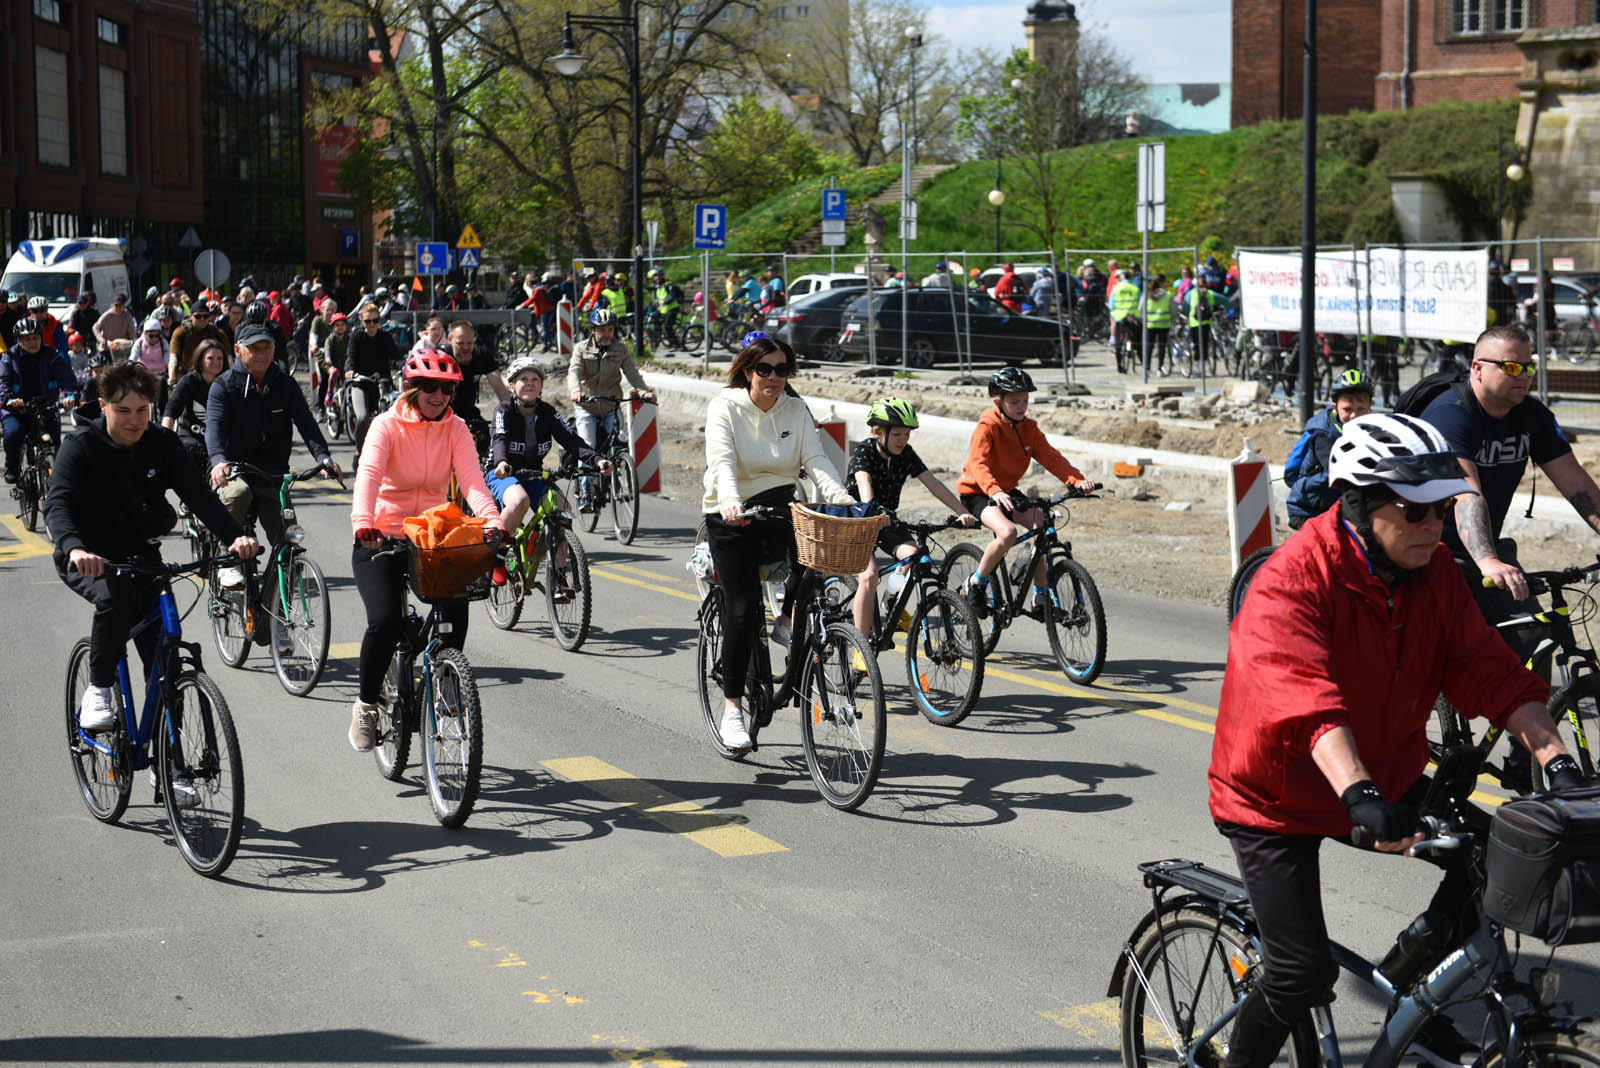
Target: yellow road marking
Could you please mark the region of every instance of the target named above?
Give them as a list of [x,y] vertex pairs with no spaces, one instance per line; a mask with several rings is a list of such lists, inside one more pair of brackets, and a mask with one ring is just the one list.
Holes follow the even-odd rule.
[[27,530],[20,518],[8,515],[0,517],[0,521],[18,540],[19,544],[0,549],[0,562],[24,559],[52,553],[52,546],[48,540]]
[[591,575],[605,578],[642,588],[648,589],[698,604],[703,599],[696,595],[678,590],[628,577],[603,568],[591,566],[590,571]]
[[596,792],[637,810],[670,830],[723,857],[737,857],[787,851],[782,845],[689,801],[676,797],[650,782],[630,774],[594,757],[579,757],[543,761],[543,766],[572,781],[582,783]]
[[329,643],[328,660],[338,660],[355,659],[359,656],[361,644],[360,642],[341,642],[337,643]]
[[661,581],[685,584],[689,581],[686,577],[682,579],[669,575],[665,575],[649,570],[618,563],[607,562],[603,566],[611,570],[627,572],[636,575]]
[[1055,1012],[1036,1010],[1038,1015],[1087,1040],[1101,1040],[1115,1038],[1120,1032],[1121,1025],[1119,1009],[1109,1001],[1099,1001],[1077,1006],[1070,1006]]

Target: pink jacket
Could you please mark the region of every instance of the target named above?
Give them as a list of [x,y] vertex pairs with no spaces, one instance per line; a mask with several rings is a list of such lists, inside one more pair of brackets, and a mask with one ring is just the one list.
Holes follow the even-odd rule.
[[377,416],[371,424],[363,449],[355,485],[351,519],[353,532],[372,526],[391,537],[403,536],[402,521],[444,502],[448,497],[451,474],[455,475],[474,514],[488,518],[490,527],[503,529],[497,509],[485,483],[471,434],[463,421],[449,411],[437,421],[426,420],[407,404],[397,402],[395,406]]

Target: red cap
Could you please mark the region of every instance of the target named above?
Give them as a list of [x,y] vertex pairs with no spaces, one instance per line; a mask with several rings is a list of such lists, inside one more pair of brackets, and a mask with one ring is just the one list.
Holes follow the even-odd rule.
[[268,299],[273,300],[281,300],[281,295],[280,291],[271,291],[268,295]]
[[181,288],[183,283],[181,277],[173,277],[169,282],[169,288]]
[[330,323],[336,323],[341,321],[345,321],[349,318],[345,313],[339,312],[341,313],[336,313],[330,317]]

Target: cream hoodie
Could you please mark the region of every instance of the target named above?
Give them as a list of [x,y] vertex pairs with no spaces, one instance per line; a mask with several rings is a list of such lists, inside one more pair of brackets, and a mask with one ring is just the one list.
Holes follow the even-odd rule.
[[707,412],[706,439],[707,466],[702,513],[716,513],[729,504],[745,502],[758,493],[794,483],[802,466],[830,503],[853,503],[824,452],[809,410],[802,400],[785,392],[767,413],[755,405],[745,388],[729,386],[711,400]]

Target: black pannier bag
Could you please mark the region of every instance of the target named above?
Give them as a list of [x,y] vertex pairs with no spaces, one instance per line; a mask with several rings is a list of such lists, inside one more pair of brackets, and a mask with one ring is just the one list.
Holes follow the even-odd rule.
[[1483,898],[1486,916],[1508,929],[1539,938],[1553,946],[1600,941],[1600,787],[1589,787],[1510,801],[1499,807],[1492,820],[1486,857],[1487,883]]

